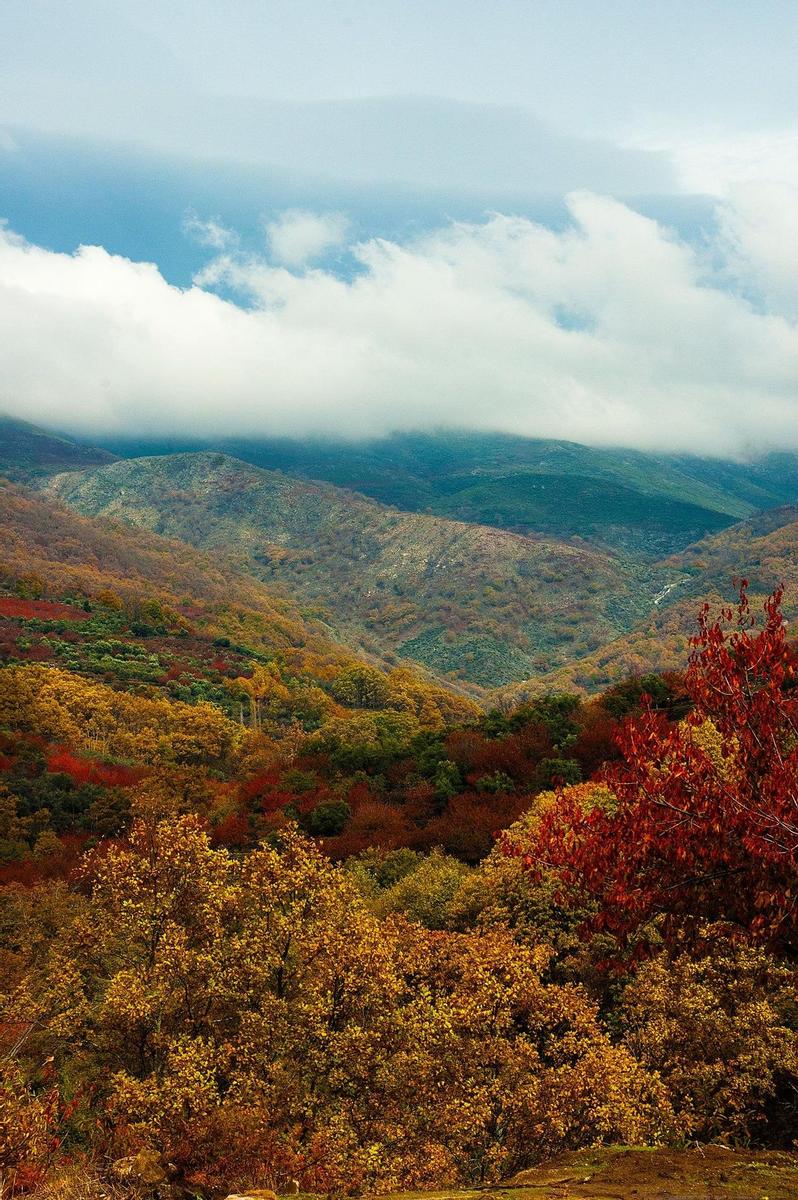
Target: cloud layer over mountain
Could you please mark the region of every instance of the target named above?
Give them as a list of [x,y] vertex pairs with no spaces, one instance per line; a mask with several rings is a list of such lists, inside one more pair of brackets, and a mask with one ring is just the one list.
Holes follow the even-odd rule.
[[102,247],[83,247],[70,256],[27,244],[9,229],[0,234],[0,407],[28,419],[87,433],[379,434],[390,430],[450,425],[503,430],[603,444],[734,454],[771,446],[798,447],[798,264],[786,261],[798,243],[798,195],[786,188],[752,184],[719,208],[717,237],[699,250],[617,201],[584,191],[569,196],[571,225],[559,233],[523,218],[494,215],[482,223],[453,224],[404,244],[375,240],[346,248],[346,222],[337,214],[290,213],[270,226],[260,258],[240,253],[233,237],[191,215],[189,225],[214,254],[190,290],[169,286],[155,266],[109,255]]

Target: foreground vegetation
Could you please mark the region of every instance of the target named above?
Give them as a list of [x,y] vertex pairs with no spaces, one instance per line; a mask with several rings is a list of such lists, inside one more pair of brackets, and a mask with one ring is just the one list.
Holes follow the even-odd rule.
[[[71,643],[84,675],[39,663],[6,667],[0,711],[18,791],[5,794],[7,881],[2,892],[0,1154],[7,1190],[30,1191],[76,1162],[88,1173],[146,1148],[170,1169],[171,1186],[208,1194],[254,1184],[282,1188],[293,1178],[309,1193],[454,1186],[503,1180],[557,1154],[603,1143],[727,1142],[789,1150],[798,1120],[798,925],[795,900],[798,792],[796,657],[786,642],[778,592],[757,629],[744,592],[738,610],[717,624],[704,615],[685,680],[632,682],[604,699],[601,719],[619,715],[616,756],[589,780],[566,784],[569,755],[590,724],[578,702],[562,698],[446,731],[444,716],[410,712],[380,672],[345,664],[328,680],[319,725],[281,743],[274,730],[296,728],[291,687],[261,663],[231,682],[243,698],[259,670],[269,679],[237,721],[211,700],[167,700],[160,676],[139,693],[123,670],[115,687],[92,680],[91,638]],[[386,813],[409,805],[429,747],[449,749],[465,738],[483,802],[501,812],[512,794],[519,814],[481,863],[398,844]],[[97,772],[94,783],[126,796],[108,831],[83,806],[33,814],[19,756],[46,749],[50,737]],[[350,823],[335,785],[372,787],[376,762],[401,785],[387,798],[368,847],[348,848],[313,822]],[[294,771],[292,800],[239,811],[238,833],[219,831],[219,797],[252,792],[254,778]],[[320,736],[317,779],[328,798],[303,809],[295,797]],[[456,795],[451,759],[430,754],[438,811]],[[434,805],[413,810],[417,830],[437,829]],[[497,749],[505,766],[481,775],[480,755]],[[102,723],[102,758],[86,752]],[[113,762],[128,778],[102,779]]]
[[[0,1165],[5,1192],[125,1188],[117,1165],[143,1154],[172,1200],[255,1185],[327,1193],[494,1184],[556,1156],[618,1141],[674,1148],[691,1141],[790,1151],[798,1122],[796,851],[798,847],[798,688],[780,590],[754,615],[744,588],[737,612],[702,613],[688,673],[639,673],[589,700],[558,691],[485,713],[460,695],[385,659],[357,657],[332,641],[318,617],[185,545],[82,518],[8,485],[0,489]],[[790,1167],[764,1161],[772,1200]]]

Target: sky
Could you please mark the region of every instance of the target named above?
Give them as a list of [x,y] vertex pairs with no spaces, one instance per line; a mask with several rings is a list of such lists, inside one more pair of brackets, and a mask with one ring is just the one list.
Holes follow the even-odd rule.
[[741,455],[798,441],[798,5],[777,0],[407,0],[70,0],[5,0],[0,13],[0,328],[0,410],[82,434],[381,434],[396,429],[462,425],[606,444]]

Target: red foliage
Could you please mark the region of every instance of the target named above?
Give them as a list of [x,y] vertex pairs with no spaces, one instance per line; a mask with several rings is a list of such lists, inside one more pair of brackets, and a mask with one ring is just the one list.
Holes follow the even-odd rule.
[[428,823],[436,814],[439,808],[438,799],[433,785],[425,779],[405,790],[403,808],[407,821],[413,825],[422,826]]
[[[700,923],[722,921],[783,951],[797,948],[798,924],[796,869],[798,854],[798,702],[796,658],[787,645],[779,589],[766,601],[764,627],[755,631],[744,582],[737,611],[727,610],[713,623],[705,606],[684,685],[694,706],[683,725],[672,725],[649,708],[624,726],[618,742],[624,759],[604,774],[618,801],[616,811],[584,810],[564,792],[556,809],[543,821],[537,852],[529,858],[557,869],[572,896],[599,902],[597,925],[626,940],[659,915],[669,941],[693,937]],[[709,749],[694,732],[708,719],[715,725],[719,746]]]
[[68,878],[78,871],[87,839],[86,835],[71,835],[60,836],[58,849],[44,858],[34,860],[30,858],[0,866],[0,886],[13,883],[32,888],[43,880]]
[[18,657],[28,662],[42,662],[51,660],[55,657],[54,653],[50,647],[45,645],[30,646],[27,650],[18,653]]
[[581,717],[581,727],[576,740],[568,753],[580,763],[584,777],[588,778],[606,763],[618,758],[619,754],[618,745],[619,725],[599,704],[586,705]]
[[0,615],[20,619],[65,620],[83,621],[89,619],[91,614],[81,609],[55,601],[33,600],[26,600],[13,597],[0,597]]
[[427,850],[439,845],[448,852],[468,862],[476,863],[491,850],[498,830],[512,823],[529,804],[529,797],[521,798],[513,795],[488,797],[475,793],[464,793],[450,798],[444,813],[432,820],[413,838],[412,845],[417,848]]
[[552,752],[551,738],[546,729],[539,724],[531,723],[515,733],[508,734],[501,738],[488,738],[477,731],[468,729],[455,731],[447,737],[446,746],[447,755],[472,781],[501,770],[517,782],[527,782],[541,758]]
[[329,798],[329,792],[326,787],[314,788],[298,794],[283,782],[281,774],[276,768],[260,772],[241,782],[239,792],[241,801],[251,808],[256,808],[266,815],[278,812],[289,805],[295,806],[300,813],[307,813],[319,803]]
[[411,844],[413,833],[402,809],[380,800],[369,798],[360,801],[346,829],[339,835],[322,839],[321,843],[325,853],[335,859],[343,859],[375,846],[387,850]]
[[238,813],[232,813],[211,830],[211,841],[214,846],[245,847],[252,844],[253,838],[248,817],[244,814]]
[[140,768],[133,768],[123,764],[103,762],[82,758],[65,749],[58,749],[47,757],[46,768],[48,772],[67,774],[78,785],[89,783],[110,787],[129,787],[139,782],[144,774]]
[[254,801],[270,793],[275,789],[279,787],[280,775],[276,769],[262,771],[242,781],[240,785],[240,794],[242,799],[246,801]]
[[89,761],[79,758],[68,750],[59,750],[49,756],[46,763],[47,772],[66,774],[77,784],[88,783],[92,765]]

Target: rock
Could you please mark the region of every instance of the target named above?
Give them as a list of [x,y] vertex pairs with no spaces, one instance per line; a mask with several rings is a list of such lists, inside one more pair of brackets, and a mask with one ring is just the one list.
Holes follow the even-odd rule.
[[269,1189],[255,1189],[240,1193],[232,1193],[226,1197],[226,1200],[278,1200],[277,1194],[273,1191]]
[[162,1164],[160,1155],[156,1151],[144,1148],[135,1155],[117,1160],[113,1164],[111,1169],[116,1178],[125,1183],[132,1188],[145,1191],[162,1187],[168,1183],[167,1173]]

